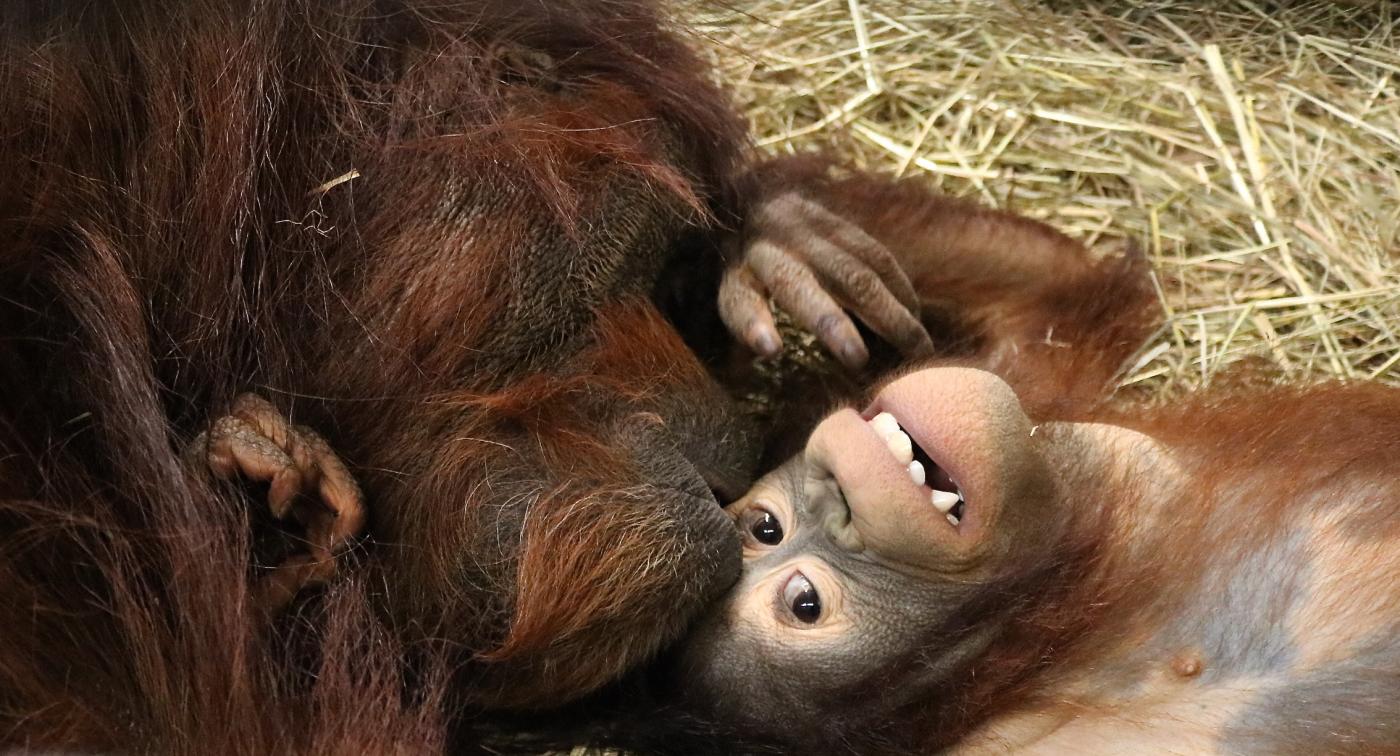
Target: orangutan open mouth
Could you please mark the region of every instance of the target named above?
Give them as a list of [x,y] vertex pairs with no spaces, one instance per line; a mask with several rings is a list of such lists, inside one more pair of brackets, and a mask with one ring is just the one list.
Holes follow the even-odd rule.
[[899,463],[905,466],[914,483],[929,490],[931,503],[944,515],[951,524],[956,525],[962,520],[966,506],[965,498],[959,486],[904,429],[893,414],[886,411],[878,414],[868,422],[885,443],[888,449]]

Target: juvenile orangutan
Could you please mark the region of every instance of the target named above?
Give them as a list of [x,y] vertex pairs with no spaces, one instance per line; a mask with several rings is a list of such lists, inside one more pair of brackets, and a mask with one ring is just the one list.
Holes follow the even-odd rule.
[[[795,753],[1393,753],[1400,747],[1400,495],[1400,391],[1374,384],[1210,390],[1164,407],[1108,397],[1106,377],[1136,345],[1153,319],[1144,279],[1131,265],[1091,262],[1084,250],[1037,224],[920,195],[917,191],[858,178],[830,183],[818,197],[885,243],[904,263],[925,307],[941,302],[970,325],[975,345],[963,359],[923,363],[879,385],[864,403],[832,413],[813,431],[803,451],[727,508],[744,536],[744,573],[739,583],[691,637],[671,678],[691,710],[733,729],[722,750],[731,754],[771,746]],[[709,743],[675,740],[680,753]]]

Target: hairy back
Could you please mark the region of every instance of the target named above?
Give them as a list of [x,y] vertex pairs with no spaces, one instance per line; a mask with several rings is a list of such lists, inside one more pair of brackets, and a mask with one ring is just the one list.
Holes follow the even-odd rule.
[[[0,556],[0,731],[9,743],[169,752],[431,745],[442,741],[441,692],[451,676],[462,707],[540,707],[587,692],[654,652],[733,574],[735,547],[706,483],[747,478],[743,425],[651,298],[668,258],[689,253],[717,272],[716,233],[735,221],[741,125],[649,2],[435,4],[401,1],[26,3],[0,9],[0,168],[0,472],[0,516],[9,535]],[[214,485],[181,454],[188,441],[245,390],[264,392],[296,420],[320,428],[350,463],[376,507],[367,564],[331,587],[324,600],[269,634],[247,603],[254,565],[246,492]],[[684,433],[734,436],[726,448],[691,444]],[[570,558],[575,583],[544,568]],[[566,616],[559,598],[592,592]]]

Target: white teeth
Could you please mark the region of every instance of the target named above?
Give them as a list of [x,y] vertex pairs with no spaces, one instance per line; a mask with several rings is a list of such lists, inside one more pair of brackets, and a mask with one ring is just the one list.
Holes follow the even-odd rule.
[[948,521],[953,525],[958,525],[960,520],[951,514],[944,515]]
[[[868,422],[875,431],[886,443],[888,448],[899,463],[907,466],[914,462],[913,457],[912,441],[906,433],[902,430],[894,416],[887,412],[881,412]],[[919,479],[923,477],[922,465],[920,466]],[[911,478],[915,475],[911,468]]]
[[901,430],[896,418],[891,414],[887,412],[881,412],[869,421],[870,424],[882,439],[887,437],[892,434]]
[[[922,464],[913,458],[913,447],[912,440],[903,430],[894,416],[887,412],[881,412],[867,422],[885,442],[891,453],[899,463],[905,465],[911,479],[918,487],[926,484],[927,472]],[[946,515],[962,499],[961,494],[938,490],[933,490],[931,496],[933,505]],[[948,519],[956,525],[958,519],[948,514]]]
[[958,494],[936,489],[932,489],[931,500],[934,506],[941,512],[947,514],[962,499]]
[[911,461],[908,465],[908,472],[915,485],[921,486],[925,483],[926,477],[926,473],[922,464],[917,461]]
[[913,455],[912,442],[908,435],[898,430],[886,437],[886,443],[889,449],[899,463],[903,465],[907,465],[913,461]]

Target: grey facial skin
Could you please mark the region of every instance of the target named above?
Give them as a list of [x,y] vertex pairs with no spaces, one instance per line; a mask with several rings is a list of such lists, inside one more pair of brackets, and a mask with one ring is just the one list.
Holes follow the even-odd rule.
[[679,675],[688,708],[736,730],[743,743],[725,752],[779,752],[1021,754],[1400,752],[1395,700],[1400,700],[1400,591],[1389,577],[1400,573],[1400,484],[1395,480],[1400,412],[1385,388],[1364,385],[1274,390],[1246,404],[1206,396],[1174,408],[1094,413],[1102,422],[1031,422],[1007,384],[977,369],[941,368],[916,371],[887,383],[863,411],[840,410],[817,426],[804,452],[767,476],[729,509],[744,538],[744,576],[681,650]]
[[[789,742],[801,742],[809,723],[828,713],[846,711],[848,697],[866,695],[869,678],[903,656],[918,669],[919,691],[957,674],[997,636],[1006,614],[1017,609],[1017,587],[1054,560],[1050,553],[1069,524],[1069,513],[1054,505],[1062,496],[1055,467],[1089,465],[1102,456],[1084,448],[1102,426],[1031,425],[1008,386],[989,374],[967,369],[947,368],[916,373],[889,384],[863,414],[847,409],[828,417],[814,432],[804,452],[763,478],[746,496],[728,508],[744,536],[745,575],[721,607],[702,624],[688,650],[686,678],[713,694],[711,703],[726,716],[745,720]],[[893,414],[914,450],[907,454],[887,434],[889,420],[868,422],[881,413]],[[965,502],[946,514],[932,500],[936,486],[961,494]],[[923,484],[909,470],[912,455],[922,458]],[[891,690],[882,706],[898,706],[899,690]]]

